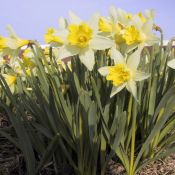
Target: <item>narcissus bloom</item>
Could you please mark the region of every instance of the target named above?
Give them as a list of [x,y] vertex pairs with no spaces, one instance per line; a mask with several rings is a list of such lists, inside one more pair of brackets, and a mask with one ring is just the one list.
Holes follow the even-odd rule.
[[153,29],[154,23],[152,19],[146,20],[147,21],[143,23],[141,18],[137,15],[133,17],[132,22],[131,22],[129,27],[125,29],[124,36],[125,39],[128,44],[129,45],[135,42],[136,43],[144,45],[149,45],[149,46],[159,42],[159,38],[154,34]]
[[5,46],[11,49],[15,49],[14,50],[29,44],[30,42],[31,41],[19,38],[6,38]]
[[17,77],[14,75],[6,74],[2,74],[2,75],[4,78],[12,93],[14,93],[16,81]]
[[93,31],[88,25],[89,24],[83,23],[82,23],[79,25],[73,24],[69,25],[68,30],[69,30],[68,39],[69,43],[74,46],[76,46],[80,48],[84,48],[88,46],[90,40],[92,39]]
[[98,35],[98,15],[94,15],[88,22],[83,22],[79,17],[72,13],[70,13],[70,24],[69,24],[67,29],[66,30],[68,31],[67,40],[65,44],[60,48],[59,53],[59,58],[62,59],[71,56],[75,55],[79,55],[79,57],[81,61],[90,71],[92,70],[95,63],[94,52],[97,50],[102,50],[110,48],[114,45],[114,42],[110,39],[106,37]]
[[[116,9],[115,7],[111,7],[110,9],[110,13],[111,21],[113,21],[113,23],[117,23],[121,25],[122,27],[120,31],[116,32],[116,34],[119,33],[115,38],[115,41],[117,41],[117,38],[123,42],[121,43],[126,43],[128,46],[141,44],[144,45],[153,45],[153,44],[158,42],[160,40],[155,35],[153,32],[153,28],[154,24],[153,22],[154,16],[154,12],[151,10],[147,10],[144,15],[140,12],[136,14],[132,14],[128,13],[121,9]],[[116,44],[120,44],[120,42],[116,42]]]
[[33,68],[35,67],[35,63],[33,57],[34,59],[34,55],[31,49],[29,48],[28,48],[24,50],[22,57],[23,64],[27,69],[27,67],[30,68],[28,67]]
[[30,43],[30,41],[28,40],[23,39],[19,37],[14,33],[12,28],[10,27],[12,26],[8,26],[8,28],[7,28],[10,35],[10,37],[1,37],[0,35],[0,50],[3,50],[5,48],[9,48],[13,50],[17,49],[26,45]]
[[101,75],[106,77],[107,80],[112,82],[113,86],[112,91],[110,97],[112,97],[126,87],[129,92],[137,99],[137,90],[136,83],[137,81],[141,81],[148,78],[149,76],[149,74],[147,73],[141,72],[137,70],[140,60],[140,58],[141,48],[140,48],[136,51],[130,55],[129,55],[127,59],[125,59],[121,53],[114,48],[112,48],[111,51],[111,57],[114,61],[115,65],[113,66],[108,66],[102,67],[98,70]]

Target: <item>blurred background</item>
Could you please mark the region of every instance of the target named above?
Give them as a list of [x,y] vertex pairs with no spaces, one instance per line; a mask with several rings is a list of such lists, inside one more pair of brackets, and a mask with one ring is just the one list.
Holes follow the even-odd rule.
[[68,11],[73,11],[79,16],[83,19],[88,19],[94,12],[98,12],[103,15],[107,15],[109,7],[113,5],[114,6],[119,7],[127,11],[137,13],[135,12],[143,11],[146,9],[155,9],[156,13],[156,19],[155,21],[157,25],[161,26],[164,32],[165,39],[169,39],[175,35],[175,0],[0,0],[0,35],[7,36],[6,25],[11,24],[18,35],[23,38],[30,39],[36,39],[42,44],[44,43],[43,36],[45,32],[48,27],[58,27],[58,20],[59,16],[68,17]]

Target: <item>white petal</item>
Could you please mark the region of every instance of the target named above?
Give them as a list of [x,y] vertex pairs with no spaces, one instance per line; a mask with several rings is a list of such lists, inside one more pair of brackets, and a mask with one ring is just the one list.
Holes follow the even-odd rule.
[[152,34],[153,30],[153,24],[154,24],[153,20],[150,20],[146,21],[143,25],[142,29],[146,35]]
[[139,16],[138,15],[134,15],[131,22],[131,25],[133,25],[139,30],[141,30],[143,25],[143,24]]
[[114,60],[115,64],[124,63],[125,63],[123,55],[117,50],[113,47],[112,47],[110,51],[110,55],[113,60]]
[[151,9],[149,10],[145,10],[145,13],[146,17],[153,19],[155,18],[155,10]]
[[6,28],[7,31],[9,36],[11,37],[9,38],[15,38],[13,39],[17,38],[18,38],[18,37],[11,25],[7,25]]
[[138,47],[138,43],[134,43],[136,44],[128,45],[126,47],[126,53],[129,53],[136,49]]
[[18,45],[16,41],[18,40],[12,38],[8,38],[6,42],[6,44],[9,48],[13,49],[17,49],[18,47]]
[[61,17],[59,19],[59,28],[61,29],[65,29],[67,25],[67,22],[65,18]]
[[109,67],[107,66],[103,67],[102,67],[98,69],[99,73],[103,76],[107,76],[109,73]]
[[148,73],[136,71],[135,74],[134,80],[137,81],[141,81],[150,77],[150,74]]
[[79,55],[79,57],[81,61],[87,68],[87,69],[91,71],[92,70],[95,63],[95,59],[93,50],[89,49],[87,49],[82,51],[81,51]]
[[173,60],[168,61],[167,65],[171,68],[174,69],[175,69],[175,59],[171,59]]
[[122,90],[126,85],[126,83],[122,84],[124,85],[119,86],[115,86],[113,87],[111,92],[110,97],[112,97]]
[[89,45],[92,49],[97,50],[102,50],[110,48],[113,46],[114,46],[114,41],[111,40],[105,37],[96,35],[97,36],[93,36],[95,37],[91,40]]
[[109,13],[111,17],[111,18],[116,19],[117,19],[117,15],[116,8],[113,6],[112,5],[109,9]]
[[117,17],[118,20],[121,24],[128,25],[128,22],[131,21],[127,18],[125,17],[129,14],[127,12],[122,9],[118,8],[116,9]]
[[101,16],[97,13],[92,16],[90,18],[87,22],[91,29],[93,29],[93,32],[96,33],[98,32],[98,26],[99,16]]
[[67,39],[68,31],[69,30],[63,29],[59,29],[61,30],[57,30],[55,33],[56,36],[60,37],[61,40],[65,41]]
[[147,37],[146,41],[145,41],[148,46],[151,46],[155,44],[156,43],[160,42],[160,38],[155,35],[153,33],[149,35],[147,35]]
[[70,19],[70,23],[73,24],[78,24],[82,23],[82,22],[81,18],[80,18],[74,13],[70,11],[69,13]]
[[133,95],[136,100],[137,98],[137,89],[136,82],[132,80],[130,80],[129,82],[128,80],[126,87],[129,92]]
[[63,46],[59,49],[59,58],[61,59],[75,55],[77,55],[80,51],[80,49],[76,47],[67,45]]
[[128,57],[127,64],[129,68],[136,70],[140,62],[140,59],[142,48],[138,48],[137,50]]

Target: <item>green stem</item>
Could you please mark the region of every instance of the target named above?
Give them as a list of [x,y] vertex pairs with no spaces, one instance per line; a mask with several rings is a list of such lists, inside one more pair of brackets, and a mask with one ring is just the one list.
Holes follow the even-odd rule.
[[129,128],[130,119],[131,121],[131,117],[132,103],[132,95],[130,95],[129,103],[128,108],[128,126]]
[[134,161],[135,147],[136,130],[136,115],[137,117],[136,110],[137,105],[136,101],[134,101],[133,108],[132,124],[131,133],[132,131],[131,146],[131,151],[130,160],[130,164],[129,175],[133,175],[135,174],[134,172],[134,168],[133,170],[134,166]]

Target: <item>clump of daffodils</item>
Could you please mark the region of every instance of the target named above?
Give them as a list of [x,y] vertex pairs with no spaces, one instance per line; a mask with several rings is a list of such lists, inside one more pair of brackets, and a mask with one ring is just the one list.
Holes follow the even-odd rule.
[[[73,57],[80,60],[89,71],[92,71],[96,62],[96,52],[102,50],[108,52],[111,59],[114,60],[114,64],[112,65],[99,68],[99,72],[101,75],[106,77],[106,80],[111,82],[113,86],[111,97],[126,87],[128,91],[132,93],[136,99],[136,82],[143,80],[149,77],[148,74],[137,70],[140,60],[141,51],[144,46],[149,46],[159,42],[159,38],[155,35],[153,30],[154,22],[154,12],[151,10],[147,10],[144,15],[140,12],[133,14],[127,12],[119,8],[111,7],[109,11],[109,17],[104,17],[99,14],[95,14],[89,19],[85,21],[72,12],[69,13],[69,20],[62,18],[59,19],[59,29],[49,28],[48,29],[44,37],[45,42],[49,45],[42,50],[49,63],[50,58],[49,51],[49,47],[51,47],[58,66],[60,71],[66,71],[67,66],[71,71],[71,57]],[[30,75],[32,70],[36,75],[37,73],[35,69],[36,65],[33,52],[30,47],[34,42],[30,40],[22,39],[15,34],[11,27],[8,27],[10,37],[4,37],[0,36],[0,50],[1,54],[0,61],[1,67],[8,65],[14,70],[13,75],[13,82],[10,78],[6,78],[9,85],[16,83],[16,76],[25,76],[24,69],[21,68],[21,62],[25,68],[25,72]],[[22,50],[18,55],[13,56],[14,50]],[[12,75],[7,72],[1,72],[7,76],[11,77]],[[67,58],[69,61],[64,62]]]
[[[169,153],[174,152],[174,130],[175,116],[174,109],[175,97],[174,76],[175,63],[174,54],[172,46],[173,40],[169,42],[167,47],[163,47],[163,35],[161,29],[154,22],[155,15],[153,10],[146,10],[145,12],[129,13],[119,8],[111,7],[109,11],[109,16],[102,16],[99,14],[95,14],[90,18],[85,21],[72,12],[69,13],[69,19],[59,18],[59,29],[49,27],[44,36],[45,45],[40,44],[34,40],[23,39],[16,34],[11,27],[8,27],[9,37],[0,36],[0,88],[1,104],[6,104],[13,107],[12,113],[17,117],[8,117],[12,120],[11,124],[18,124],[14,128],[16,131],[15,137],[19,135],[19,131],[25,131],[24,136],[28,136],[27,141],[31,138],[31,144],[25,149],[25,144],[21,146],[21,151],[28,149],[32,153],[30,158],[25,154],[28,164],[26,163],[30,170],[29,174],[38,174],[40,169],[47,162],[51,161],[55,164],[54,160],[59,160],[59,152],[55,154],[55,149],[59,147],[64,153],[60,152],[64,159],[60,161],[67,162],[75,169],[75,173],[80,174],[105,174],[105,167],[108,163],[109,158],[114,155],[118,158],[125,168],[126,174],[133,175],[137,174],[146,163],[166,155],[165,152]],[[43,161],[43,154],[47,153],[51,145],[53,149],[47,160]],[[36,145],[34,139],[38,140],[42,150],[36,149]],[[17,139],[22,144],[24,137],[22,136]],[[161,32],[161,37],[157,37],[156,31]],[[32,120],[28,122],[28,114]],[[36,133],[36,137],[31,137]]]
[[141,12],[134,14],[128,13],[120,9],[115,9],[113,6],[110,10],[110,17],[103,17],[98,14],[93,15],[90,19],[86,21],[82,21],[78,16],[71,12],[69,21],[61,18],[60,21],[60,27],[58,30],[51,28],[49,28],[45,35],[45,39],[46,43],[59,46],[59,50],[60,58],[63,59],[63,58],[78,55],[82,63],[91,71],[94,67],[95,61],[94,53],[98,50],[102,50],[114,48],[120,50],[124,53],[131,49],[141,45],[143,46],[147,45],[151,45],[159,41],[156,36],[153,32],[154,19],[154,15],[153,11],[146,11],[145,16]]

